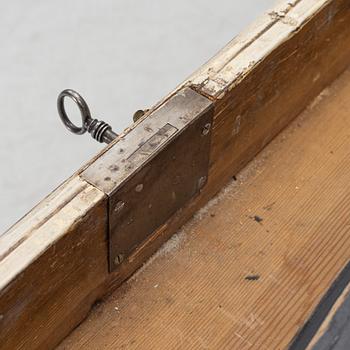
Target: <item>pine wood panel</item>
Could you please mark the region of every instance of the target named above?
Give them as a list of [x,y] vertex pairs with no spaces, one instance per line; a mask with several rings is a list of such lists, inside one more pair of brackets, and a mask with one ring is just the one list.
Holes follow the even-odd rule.
[[97,287],[105,280],[107,265],[105,243],[103,239],[106,228],[106,199],[103,193],[77,177],[73,177],[55,191],[5,234],[0,237],[0,244],[2,255],[0,261],[0,349],[48,349],[58,342],[83,319],[99,295]]
[[[340,74],[350,62],[350,37],[349,33],[350,5],[347,0],[287,0],[282,2],[271,12],[264,15],[246,32],[227,45],[221,52],[169,95],[174,93],[184,86],[190,86],[215,102],[215,117],[210,160],[211,164],[208,184],[199,196],[176,214],[125,262],[116,273],[108,274],[106,240],[107,203],[104,194],[80,179],[78,174],[68,181],[69,189],[64,185],[30,213],[11,230],[0,238],[0,349],[52,348],[85,317],[95,301],[123,282],[201,207],[221,189],[224,184],[238,171],[305,107],[307,103]],[[106,152],[122,138],[123,133],[116,142],[105,148],[102,153]],[[132,132],[134,126],[130,126],[124,133]],[[168,97],[148,112],[158,108]]]
[[[242,38],[234,40],[206,65],[180,87],[188,85],[214,101],[215,109],[211,147],[209,176],[208,183],[202,193],[158,230],[121,268],[117,274],[109,276],[111,289],[118,285],[138,268],[167,239],[226,184],[232,176],[240,170],[277,134],[306,107],[310,100],[339,75],[350,64],[350,37],[349,33],[350,3],[344,0],[326,1],[304,0],[306,1],[282,1],[272,13],[268,14],[268,22],[265,14],[250,31],[250,35],[245,33]],[[222,67],[233,67],[237,63],[235,70],[226,68],[225,83],[209,91],[210,80],[218,80],[216,72],[221,72]],[[267,46],[265,51],[260,48]]]
[[285,349],[290,345],[338,274],[350,259],[350,224],[349,220],[350,202],[350,70],[330,87],[326,89],[296,121],[282,133],[244,170],[205,208],[157,253],[145,267],[93,311],[89,318],[66,339],[58,349],[280,349]]

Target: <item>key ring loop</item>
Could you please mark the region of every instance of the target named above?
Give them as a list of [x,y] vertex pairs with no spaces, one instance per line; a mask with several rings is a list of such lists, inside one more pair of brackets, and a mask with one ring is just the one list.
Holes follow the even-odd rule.
[[[62,121],[68,130],[75,134],[82,135],[87,131],[87,126],[90,119],[91,121],[91,116],[89,108],[87,104],[81,95],[75,91],[71,89],[66,89],[61,92],[58,97],[57,102],[57,107],[59,115]],[[83,126],[79,127],[72,123],[67,114],[65,109],[64,102],[65,97],[71,98],[76,104],[79,108],[82,120],[82,125]]]

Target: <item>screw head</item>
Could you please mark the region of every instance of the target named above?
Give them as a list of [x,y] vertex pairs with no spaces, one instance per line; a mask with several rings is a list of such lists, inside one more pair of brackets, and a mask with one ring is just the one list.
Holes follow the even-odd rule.
[[206,182],[207,178],[206,176],[203,176],[199,178],[198,183],[198,188],[201,189],[203,188]]
[[119,212],[125,207],[125,203],[122,201],[118,201],[115,206],[114,210],[115,212]]
[[113,264],[118,265],[122,263],[124,259],[124,255],[123,254],[119,254],[115,257],[114,262],[115,263]]
[[139,184],[135,187],[135,191],[137,192],[141,192],[143,189],[143,184],[141,184],[143,183]]
[[202,135],[205,136],[209,134],[211,127],[211,123],[206,123],[202,129]]

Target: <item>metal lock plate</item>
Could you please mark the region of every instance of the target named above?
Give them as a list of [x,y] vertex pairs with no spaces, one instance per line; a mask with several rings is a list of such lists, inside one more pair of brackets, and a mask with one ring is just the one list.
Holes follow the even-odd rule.
[[99,158],[81,174],[84,179],[106,193],[109,197],[109,266],[112,271],[176,212],[195,196],[206,183],[208,172],[213,105],[209,100],[191,89],[186,88],[170,98],[167,102],[139,124],[121,140]]

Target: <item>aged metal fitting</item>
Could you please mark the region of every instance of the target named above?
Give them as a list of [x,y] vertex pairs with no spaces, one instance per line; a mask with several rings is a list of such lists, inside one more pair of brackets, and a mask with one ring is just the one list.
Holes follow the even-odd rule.
[[205,176],[203,176],[199,178],[198,183],[198,188],[199,190],[203,188],[206,183],[207,179],[207,177]]
[[[59,115],[62,121],[68,130],[77,135],[81,135],[88,131],[94,139],[100,142],[110,143],[118,136],[112,129],[110,125],[103,121],[96,119],[92,119],[89,108],[87,104],[83,98],[79,93],[75,91],[70,89],[66,89],[61,92],[58,97],[57,102],[57,107]],[[73,124],[69,118],[66,112],[64,104],[64,100],[65,96],[71,98],[77,105],[80,111],[81,116],[82,120],[82,125],[83,126],[79,127]]]
[[206,123],[208,124],[205,124],[202,130],[202,135],[205,136],[209,134],[211,127],[211,123]]

